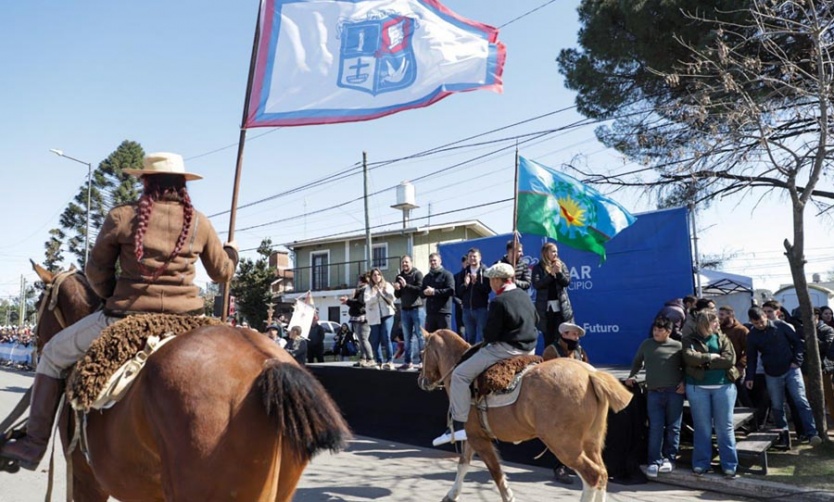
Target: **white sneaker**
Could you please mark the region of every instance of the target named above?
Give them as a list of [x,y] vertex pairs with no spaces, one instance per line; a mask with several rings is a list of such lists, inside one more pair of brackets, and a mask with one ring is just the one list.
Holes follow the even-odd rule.
[[659,472],[662,473],[669,473],[673,471],[674,469],[674,464],[672,464],[670,460],[666,459],[663,459],[661,466],[659,468]]
[[454,431],[454,439],[451,430],[438,437],[433,440],[433,446],[437,446],[449,443],[451,443],[453,439],[456,441],[466,441],[467,439],[465,430]]
[[658,478],[659,466],[655,464],[652,464],[647,467],[646,475],[650,478]]

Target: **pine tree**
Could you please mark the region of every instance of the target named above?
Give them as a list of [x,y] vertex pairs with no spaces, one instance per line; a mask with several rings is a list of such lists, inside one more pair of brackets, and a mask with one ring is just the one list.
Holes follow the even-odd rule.
[[[90,193],[90,234],[89,242],[91,247],[108,213],[113,207],[138,200],[140,192],[140,186],[136,178],[122,173],[125,168],[141,168],[144,152],[140,144],[134,141],[124,140],[107,158],[103,160],[93,172]],[[64,245],[70,256],[76,257],[78,266],[83,270],[84,264],[86,227],[87,185],[85,182],[76,195],[61,214],[59,221],[60,227],[50,230],[50,238],[45,244],[45,251],[44,267],[53,272],[62,266]]]
[[259,256],[258,260],[241,259],[237,272],[231,284],[231,293],[236,299],[236,309],[244,319],[248,320],[252,329],[263,330],[266,318],[267,305],[271,300],[271,284],[275,279],[275,268],[269,266],[269,257],[272,253],[273,247],[270,239],[263,239],[257,251]]

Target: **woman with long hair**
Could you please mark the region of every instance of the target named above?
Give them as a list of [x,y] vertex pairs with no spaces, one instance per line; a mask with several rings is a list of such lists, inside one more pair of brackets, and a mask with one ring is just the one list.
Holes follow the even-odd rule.
[[37,368],[31,396],[31,405],[26,436],[3,446],[0,455],[20,462],[21,467],[35,470],[45,452],[63,387],[65,370],[79,360],[105,327],[130,314],[143,313],[203,314],[204,301],[194,283],[196,260],[200,259],[210,277],[217,282],[227,282],[232,278],[238,259],[237,247],[233,242],[222,244],[208,219],[193,207],[186,186],[186,181],[202,179],[199,175],[186,172],[182,156],[170,153],[153,153],[143,158],[143,169],[123,169],[124,173],[137,176],[143,182],[143,193],[137,202],[116,207],[109,212],[100,230],[85,267],[85,272],[93,291],[105,302],[104,309],[89,315],[59,332],[44,346]]
[[374,267],[369,274],[369,284],[365,287],[364,298],[367,320],[370,327],[370,339],[373,355],[379,369],[394,370],[391,342],[391,333],[395,311],[394,304],[394,287],[384,279],[380,269]]
[[834,328],[834,312],[830,307],[826,306],[822,306],[820,309],[820,319],[827,325]]
[[538,329],[544,334],[545,348],[558,340],[557,334],[559,326],[564,322],[574,323],[574,315],[568,293],[567,288],[570,282],[570,273],[568,267],[559,259],[557,245],[552,242],[546,242],[541,249],[540,261],[534,267],[532,273],[532,283],[536,291],[536,309],[539,316],[539,324]]
[[698,477],[708,471],[712,456],[712,432],[714,427],[718,446],[721,468],[725,477],[735,478],[738,465],[738,458],[735,443],[733,420],[733,413],[737,395],[737,390],[734,384],[739,375],[735,362],[735,354],[731,340],[720,331],[718,317],[714,310],[705,310],[698,313],[695,318],[696,326],[695,332],[682,338],[686,393],[692,415],[694,434],[692,460],[693,473]]

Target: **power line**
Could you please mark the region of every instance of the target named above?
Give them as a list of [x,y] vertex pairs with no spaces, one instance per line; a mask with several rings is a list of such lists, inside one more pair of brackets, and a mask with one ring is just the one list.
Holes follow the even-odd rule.
[[[410,221],[423,220],[435,217],[443,216],[468,210],[477,209],[513,201],[513,198],[508,198],[500,200],[446,211],[432,214],[426,216],[411,218]],[[363,228],[347,230],[332,234],[316,237],[315,240],[337,237],[346,234],[351,234],[364,231],[364,226]],[[371,229],[376,229],[389,226],[401,224],[403,220],[399,220],[375,225],[368,227]],[[242,249],[240,252],[245,252],[257,250],[259,247]]]
[[[399,162],[423,157],[456,149],[461,149],[483,145],[479,143],[472,145],[460,145],[464,142],[483,137],[517,126],[522,125],[573,109],[575,106],[566,107],[483,132],[432,148],[397,158],[374,162],[368,164],[370,171]],[[354,175],[358,175],[361,171],[361,164],[358,162],[346,169],[265,198],[238,206],[238,209],[246,208],[282,197],[294,194],[307,189],[333,183]],[[583,119],[572,124],[552,131],[558,131],[581,126],[596,122],[594,119]],[[534,132],[497,140],[498,141],[513,141],[539,132]],[[225,210],[207,216],[211,218],[227,214],[231,210]]]
[[557,0],[551,0],[509,21],[499,26],[498,28],[501,29],[519,20],[524,18],[541,9],[555,2]]

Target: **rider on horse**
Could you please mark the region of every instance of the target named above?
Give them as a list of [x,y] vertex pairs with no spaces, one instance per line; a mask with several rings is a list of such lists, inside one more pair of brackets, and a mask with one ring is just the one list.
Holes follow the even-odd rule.
[[[227,282],[232,278],[238,259],[237,247],[233,242],[222,244],[207,217],[194,209],[186,188],[186,181],[202,179],[199,175],[186,172],[182,156],[170,153],[153,153],[144,157],[142,169],[123,169],[124,173],[139,177],[143,184],[143,193],[138,202],[116,207],[110,211],[99,232],[85,269],[88,280],[98,296],[106,301],[104,309],[94,312],[62,330],[43,347],[32,390],[30,411],[26,436],[0,447],[0,456],[19,461],[21,467],[32,470],[36,469],[46,450],[63,387],[64,372],[82,357],[104,328],[129,314],[142,312],[184,314],[202,314],[204,302],[194,284],[196,259],[201,260],[209,276],[216,282]],[[120,275],[116,275],[117,261],[120,267]]]
[[450,391],[450,410],[453,422],[452,429],[434,440],[432,444],[436,446],[454,441],[462,441],[467,439],[464,425],[468,418],[471,405],[470,384],[481,373],[490,366],[504,359],[522,355],[531,355],[534,351],[538,337],[536,326],[539,317],[529,295],[523,290],[516,287],[514,282],[515,270],[510,264],[498,263],[489,268],[484,274],[489,280],[490,286],[496,296],[488,305],[488,320],[485,327],[483,345],[476,353],[456,367],[452,373]]

